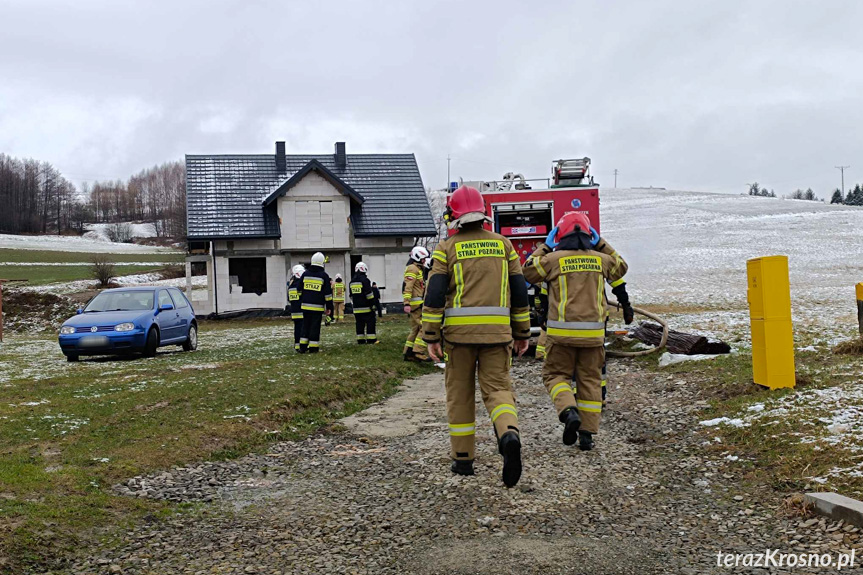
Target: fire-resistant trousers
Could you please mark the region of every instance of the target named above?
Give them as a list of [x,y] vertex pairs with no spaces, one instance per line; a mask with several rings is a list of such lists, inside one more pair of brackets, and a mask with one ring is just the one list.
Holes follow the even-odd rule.
[[512,344],[496,345],[464,345],[445,342],[445,351],[448,356],[445,372],[446,399],[452,458],[462,460],[474,460],[476,419],[475,412],[475,386],[478,379],[483,402],[488,412],[498,439],[509,430],[518,433],[518,424],[514,393],[511,386],[510,371]]
[[[607,361],[603,363],[602,370],[602,378],[601,382],[602,394],[602,400],[603,408],[607,407],[606,406],[606,401],[608,385],[607,368]],[[573,391],[576,396],[576,400],[578,397],[577,382],[573,374],[572,385]]]
[[321,324],[324,314],[320,312],[304,310],[303,312],[304,316],[302,324],[302,335],[300,341],[300,353],[304,353],[307,351],[311,353],[318,353],[320,346],[320,340]]
[[302,336],[303,322],[303,317],[293,319],[294,331],[294,349],[298,352],[300,349],[300,344]]
[[333,304],[334,308],[333,315],[333,319],[337,321],[344,319],[345,307],[345,301],[334,301]]
[[538,338],[536,347],[535,356],[538,359],[543,359],[546,355],[547,333],[545,329],[542,329]]
[[422,320],[422,306],[417,306],[412,309],[410,315],[410,323],[411,329],[405,344],[404,354],[408,355],[412,352],[417,358],[423,360],[428,357],[427,349],[427,345],[423,340],[421,336]]
[[[543,369],[543,379],[558,414],[568,407],[577,407],[582,421],[581,428],[592,433],[598,433],[602,408],[602,371],[605,360],[605,350],[604,346],[578,347],[561,345],[549,340],[547,344],[547,354]],[[574,376],[577,383],[578,398],[576,398],[571,382]]]
[[374,311],[367,312],[355,313],[357,344],[373,344],[377,341],[376,334],[376,317]]

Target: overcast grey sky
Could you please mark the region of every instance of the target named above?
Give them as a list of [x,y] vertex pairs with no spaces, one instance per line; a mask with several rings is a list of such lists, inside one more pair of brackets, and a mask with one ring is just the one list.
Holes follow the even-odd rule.
[[271,153],[276,139],[285,139],[290,153],[329,153],[336,140],[346,140],[348,152],[416,152],[426,185],[442,188],[446,180],[446,156],[451,153],[453,178],[494,179],[513,169],[531,177],[546,177],[555,158],[591,156],[597,181],[611,186],[613,168],[620,169],[620,186],[641,185],[738,192],[754,179],[782,193],[811,185],[822,197],[839,185],[838,164],[851,164],[845,182],[863,181],[863,41],[863,1],[657,1],[571,2],[251,1],[0,0],[0,152],[51,161],[74,181],[127,177],[139,169],[191,153]]

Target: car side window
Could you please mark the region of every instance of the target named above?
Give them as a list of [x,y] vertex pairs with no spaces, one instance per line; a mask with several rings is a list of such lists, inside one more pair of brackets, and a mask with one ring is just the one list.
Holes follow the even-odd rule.
[[189,306],[184,296],[177,288],[171,288],[168,290],[174,302],[175,308],[185,308]]
[[160,309],[163,305],[174,305],[172,300],[170,296],[166,290],[159,290],[159,305]]

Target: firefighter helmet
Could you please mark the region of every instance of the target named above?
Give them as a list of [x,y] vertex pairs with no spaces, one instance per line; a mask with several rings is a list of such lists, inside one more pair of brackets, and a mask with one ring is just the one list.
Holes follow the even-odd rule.
[[425,259],[423,264],[425,269],[431,269],[432,265],[432,258],[430,257],[425,258]]
[[355,265],[355,272],[360,273],[368,273],[368,268],[367,266],[363,261],[359,262]]
[[325,258],[324,254],[320,252],[316,252],[311,259],[311,265],[316,266],[323,267],[325,262]]
[[342,279],[342,275],[339,273],[338,272],[335,276],[335,280],[337,280],[341,281]]
[[449,206],[452,219],[457,220],[469,213],[477,212],[482,213],[484,217],[486,208],[485,202],[480,192],[475,188],[464,186],[457,188],[450,199]]
[[427,249],[421,246],[415,246],[412,250],[410,255],[411,259],[418,263],[423,261],[430,256],[430,255]]
[[591,223],[589,217],[584,212],[566,212],[557,223],[558,231],[557,237],[558,241],[564,237],[575,231],[579,231],[586,234],[591,235]]
[[305,267],[301,264],[296,264],[298,265],[294,265],[292,269],[292,273],[294,277],[299,278],[306,272]]

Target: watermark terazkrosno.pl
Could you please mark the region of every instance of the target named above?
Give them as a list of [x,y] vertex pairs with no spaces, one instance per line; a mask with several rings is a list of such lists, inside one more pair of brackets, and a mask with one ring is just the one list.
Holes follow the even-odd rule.
[[856,550],[852,550],[848,553],[784,553],[775,549],[762,552],[746,553],[725,553],[720,550],[717,554],[717,566],[732,569],[736,567],[759,567],[763,568],[776,567],[789,567],[793,568],[814,567],[839,570],[854,568],[856,559]]

